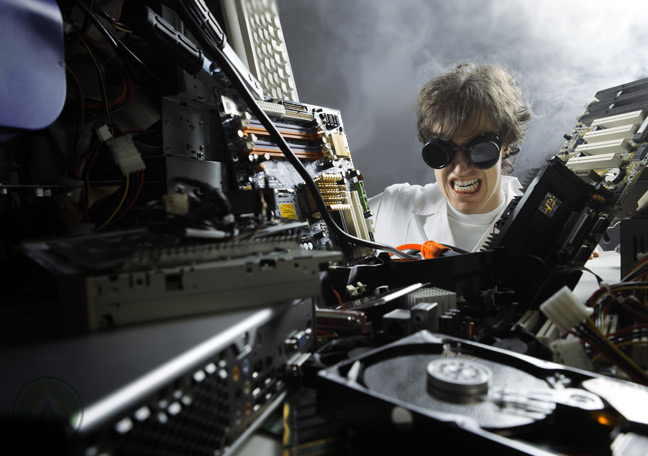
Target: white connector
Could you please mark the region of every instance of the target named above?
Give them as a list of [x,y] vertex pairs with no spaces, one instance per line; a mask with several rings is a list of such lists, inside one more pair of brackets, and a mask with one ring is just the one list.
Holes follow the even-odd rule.
[[259,106],[266,114],[276,116],[283,118],[286,116],[286,111],[283,105],[276,103],[269,102],[263,101],[258,101]]
[[581,369],[592,371],[593,369],[592,365],[579,339],[569,335],[566,339],[560,339],[553,341],[550,345],[553,355],[554,362]]
[[584,321],[589,317],[592,312],[585,305],[578,301],[570,289],[566,286],[564,286],[548,299],[540,306],[540,310],[553,322],[562,334],[566,333],[570,330]]
[[113,138],[113,136],[110,130],[107,125],[105,125],[105,124],[95,130],[95,133],[97,137],[101,142],[105,142]]
[[133,172],[145,169],[145,165],[138,150],[130,136],[120,136],[106,141],[106,144],[112,154],[113,158],[119,167],[124,176]]

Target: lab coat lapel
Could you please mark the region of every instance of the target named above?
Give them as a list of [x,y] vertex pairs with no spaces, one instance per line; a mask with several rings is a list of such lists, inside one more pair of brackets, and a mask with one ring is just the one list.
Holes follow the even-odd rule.
[[423,227],[427,240],[433,240],[445,244],[455,245],[454,237],[449,226],[447,210],[447,203],[438,205],[435,211],[428,216]]

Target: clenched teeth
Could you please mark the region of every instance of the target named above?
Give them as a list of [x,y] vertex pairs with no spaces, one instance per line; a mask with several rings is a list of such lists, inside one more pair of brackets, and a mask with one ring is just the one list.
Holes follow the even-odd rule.
[[452,185],[454,190],[458,192],[470,193],[474,192],[478,189],[479,185],[479,179],[472,179],[470,180],[456,180],[452,181]]

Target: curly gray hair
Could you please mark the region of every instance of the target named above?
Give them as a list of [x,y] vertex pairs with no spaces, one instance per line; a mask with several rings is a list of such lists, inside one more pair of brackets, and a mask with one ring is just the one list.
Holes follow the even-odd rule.
[[500,66],[488,64],[480,65],[469,62],[461,62],[452,70],[435,78],[424,85],[419,94],[417,108],[418,139],[424,144],[433,136],[448,140],[457,136],[469,121],[479,121],[482,115],[486,115],[496,128],[505,146],[509,146],[510,151],[502,163],[502,173],[507,174],[513,171],[513,157],[520,152],[519,145],[522,141],[526,132],[526,123],[531,117],[530,108],[523,103],[521,91],[512,75]]

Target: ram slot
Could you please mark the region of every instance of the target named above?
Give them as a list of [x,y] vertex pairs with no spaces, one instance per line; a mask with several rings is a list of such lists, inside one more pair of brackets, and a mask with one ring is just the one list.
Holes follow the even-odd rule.
[[[273,143],[262,141],[247,141],[244,149],[246,153],[262,155],[266,153],[272,157],[284,157],[284,155],[280,148]],[[326,155],[321,147],[300,145],[301,144],[290,144],[290,148],[298,158],[315,161],[321,159]]]
[[[297,139],[307,141],[318,141],[323,135],[323,133],[318,131],[316,127],[302,127],[297,125],[293,125],[280,123],[275,124],[280,134],[286,138]],[[271,136],[268,132],[261,124],[256,121],[250,121],[248,125],[242,127],[241,131],[245,134],[254,134],[260,136]]]

